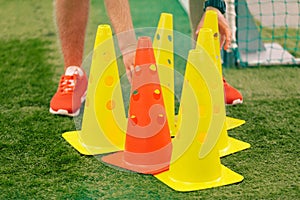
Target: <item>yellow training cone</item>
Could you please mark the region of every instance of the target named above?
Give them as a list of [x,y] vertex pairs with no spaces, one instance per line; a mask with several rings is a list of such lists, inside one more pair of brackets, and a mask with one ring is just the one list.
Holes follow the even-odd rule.
[[175,135],[175,126],[174,117],[175,113],[174,96],[174,65],[173,42],[173,18],[172,14],[162,13],[160,18],[153,42],[153,47],[159,74],[160,81],[162,88],[163,97],[166,103],[165,105],[169,126],[172,137]]
[[[209,10],[205,12],[205,16],[203,26],[203,28],[208,28],[212,30],[213,38],[213,45],[214,53],[212,52],[208,54],[210,55],[214,54],[214,58],[213,59],[216,64],[217,68],[218,66],[219,73],[222,77],[222,64],[220,52],[220,41],[218,25],[218,19],[217,12],[212,10]],[[197,41],[197,45],[201,44],[200,43],[199,39],[206,40],[198,35],[198,36]],[[203,45],[202,43],[201,45]]]
[[[220,54],[219,30],[218,27],[218,17],[215,11],[210,10],[206,12],[203,27],[199,32],[197,40],[197,47],[202,46],[208,53],[212,58],[218,68],[220,77],[222,77],[222,68]],[[218,146],[220,150],[220,157],[224,156],[246,149],[250,147],[250,144],[240,141],[228,136],[227,130],[228,130],[227,124],[228,125],[233,128],[234,128],[243,124],[244,122],[238,119],[233,121],[232,119],[225,122],[223,126],[222,132],[219,139]],[[225,103],[224,101],[220,109],[223,109],[225,112]],[[223,97],[224,100],[224,91],[222,91]],[[234,125],[230,123],[236,122]]]
[[119,76],[115,53],[111,29],[109,25],[100,25],[98,28],[95,43],[89,79],[87,94],[82,123],[82,131],[65,132],[63,136],[72,146],[82,154],[90,155],[107,153],[124,149],[124,145],[126,129],[126,120],[124,107],[120,84],[119,81]]
[[216,145],[225,121],[225,115],[224,110],[220,109],[223,101],[222,90],[223,90],[221,77],[220,77],[216,68],[211,66],[215,64],[202,48],[190,51],[186,68],[185,77],[182,93],[179,118],[180,123],[178,133],[173,141],[173,151],[171,163],[169,171],[163,172],[154,176],[175,190],[180,191],[190,191],[216,187],[239,182],[243,180],[243,177],[220,164],[219,150]]
[[[206,12],[203,28],[210,28],[213,32],[213,45],[215,50],[215,54],[212,55],[215,62],[219,70],[221,77],[222,75],[222,63],[220,53],[220,43],[219,34],[217,12],[210,10]],[[246,122],[243,120],[237,119],[229,117],[227,117],[226,120],[227,126],[227,130],[229,130],[240,126],[244,124]]]
[[244,124],[245,124],[245,120],[238,119],[226,116],[226,124],[227,130],[230,130],[238,127]]

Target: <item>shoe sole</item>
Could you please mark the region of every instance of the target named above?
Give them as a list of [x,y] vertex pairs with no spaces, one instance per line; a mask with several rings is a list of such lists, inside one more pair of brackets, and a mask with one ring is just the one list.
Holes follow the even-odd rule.
[[230,105],[228,106],[233,105],[242,104],[243,102],[243,100],[238,99],[234,100],[231,104],[225,104],[228,105]]
[[[75,112],[74,113],[70,113],[66,110],[62,109],[58,109],[57,111],[53,110],[50,106],[49,112],[52,114],[59,115],[63,115],[67,116],[74,117],[78,116],[80,112],[80,108]],[[84,102],[86,98],[86,93],[88,92],[85,92],[83,96],[81,98],[81,103],[83,103]]]

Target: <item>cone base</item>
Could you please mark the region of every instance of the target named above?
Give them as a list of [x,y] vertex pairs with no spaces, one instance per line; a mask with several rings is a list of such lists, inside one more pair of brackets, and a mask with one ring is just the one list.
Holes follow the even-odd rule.
[[86,155],[94,155],[108,153],[119,151],[120,149],[117,148],[112,145],[111,147],[101,147],[101,144],[98,145],[100,146],[94,147],[88,147],[83,143],[82,143],[80,135],[81,131],[73,131],[69,132],[66,132],[62,134],[62,137],[74,148],[81,154]]
[[227,130],[230,130],[238,127],[244,124],[245,124],[245,120],[238,119],[226,116],[226,120]]
[[[226,116],[226,126],[227,130],[230,130],[238,127],[246,123],[246,121],[244,120],[239,119]],[[177,132],[178,115],[175,115],[174,118],[175,126],[174,130],[176,131],[172,132],[171,131],[171,136],[174,137],[176,136]]]
[[169,169],[169,164],[166,163],[154,165],[137,165],[131,164],[125,161],[124,158],[124,151],[120,151],[110,155],[102,157],[102,161],[108,164],[112,165],[125,169],[136,172],[144,174],[156,174],[160,173]]
[[222,149],[219,151],[220,157],[223,157],[240,151],[250,148],[251,145],[250,144],[236,139],[231,137],[228,137],[228,146],[226,148]]
[[[176,178],[176,174],[174,178],[172,175],[173,174],[170,170],[159,174],[155,175],[155,177],[173,189],[177,191],[185,192],[192,191],[201,190],[216,187],[232,184],[240,182],[244,179],[244,177],[226,167],[222,165],[221,166],[221,177],[213,181],[207,182],[200,182],[202,181],[196,182],[189,182],[178,180]],[[175,173],[179,173],[181,172],[177,172]]]

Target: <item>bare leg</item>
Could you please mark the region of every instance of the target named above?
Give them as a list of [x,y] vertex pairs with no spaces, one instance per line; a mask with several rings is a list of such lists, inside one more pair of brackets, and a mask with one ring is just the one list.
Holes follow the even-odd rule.
[[116,34],[117,34],[118,41],[119,47],[122,53],[125,66],[126,72],[129,82],[131,82],[131,72],[133,68],[134,64],[134,60],[136,45],[136,36],[133,27],[132,19],[130,11],[130,5],[128,1],[129,0],[105,0],[104,2],[106,7],[107,13],[109,17]]
[[88,18],[89,8],[89,0],[55,0],[55,8],[56,19],[58,30],[60,40],[64,59],[64,64],[65,68],[69,66],[81,66],[83,57],[84,44],[86,27]]

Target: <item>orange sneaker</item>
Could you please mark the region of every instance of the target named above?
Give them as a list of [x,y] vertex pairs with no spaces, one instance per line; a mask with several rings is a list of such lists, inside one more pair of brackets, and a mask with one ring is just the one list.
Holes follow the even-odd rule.
[[242,104],[243,102],[243,98],[241,93],[236,89],[226,82],[226,81],[223,77],[224,92],[225,98],[225,102],[227,105],[231,105]]
[[62,74],[57,91],[51,100],[50,105],[50,110],[49,108],[50,113],[55,114],[71,116],[77,116],[80,112],[81,103],[85,100],[88,81],[87,82],[87,77],[84,71],[79,67],[75,66],[71,66],[66,69],[64,76]]

